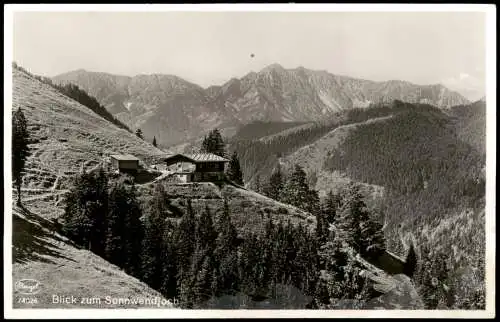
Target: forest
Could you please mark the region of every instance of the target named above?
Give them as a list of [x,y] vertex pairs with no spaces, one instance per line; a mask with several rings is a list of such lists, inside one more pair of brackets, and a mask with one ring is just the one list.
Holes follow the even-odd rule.
[[[381,228],[366,209],[362,196],[354,185],[345,191],[343,196],[333,195],[324,205],[314,198],[303,199],[301,189],[307,189],[298,166],[296,176],[292,176],[285,195],[292,202],[315,211],[318,223],[314,230],[306,229],[305,224],[293,225],[285,220],[277,222],[267,219],[264,234],[254,234],[244,240],[237,239],[237,228],[231,223],[231,210],[226,199],[224,206],[224,213],[216,217],[207,205],[202,213],[194,213],[189,198],[187,210],[180,219],[168,218],[169,200],[162,183],[156,184],[153,199],[146,204],[141,204],[133,179],[126,176],[111,176],[102,170],[92,173],[83,173],[75,178],[74,186],[67,197],[65,212],[61,220],[62,232],[80,246],[89,250],[118,266],[160,292],[167,298],[177,298],[184,308],[212,308],[220,297],[237,294],[244,294],[254,301],[284,297],[284,289],[294,288],[310,298],[307,308],[328,308],[343,299],[356,299],[363,303],[377,294],[367,286],[368,281],[358,276],[362,267],[353,259],[354,253],[366,256],[376,256],[385,249],[385,240]],[[277,303],[289,308],[299,308],[283,299]]]

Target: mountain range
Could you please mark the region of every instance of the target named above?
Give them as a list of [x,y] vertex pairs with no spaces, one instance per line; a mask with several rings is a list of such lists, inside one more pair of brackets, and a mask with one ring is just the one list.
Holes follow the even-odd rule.
[[92,95],[116,117],[133,129],[141,128],[146,138],[152,139],[154,135],[162,146],[169,146],[199,137],[214,127],[230,129],[259,120],[286,122],[297,122],[320,121],[334,118],[339,112],[354,108],[364,108],[376,103],[399,100],[411,103],[427,103],[443,108],[469,103],[466,98],[440,84],[428,85],[418,85],[398,80],[378,82],[336,75],[327,72],[303,68],[287,69],[278,64],[273,64],[257,72],[251,72],[240,78],[232,78],[223,85],[204,88],[173,75],[151,74],[153,75],[121,76],[98,72],[92,72],[81,69],[56,76],[52,78],[55,83],[74,83]]

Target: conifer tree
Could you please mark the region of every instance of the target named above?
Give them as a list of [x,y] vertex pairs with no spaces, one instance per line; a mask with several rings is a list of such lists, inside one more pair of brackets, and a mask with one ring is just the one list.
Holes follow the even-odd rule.
[[157,147],[157,143],[155,135],[152,142],[152,145],[155,147]]
[[191,202],[189,198],[186,213],[182,217],[180,221],[176,236],[178,264],[178,278],[177,278],[180,288],[185,287],[190,283],[191,258],[196,244],[195,234],[196,230],[195,217]]
[[239,185],[243,185],[243,175],[237,153],[235,150],[232,155],[226,175],[227,175],[228,179],[234,182]]
[[413,277],[414,273],[415,273],[418,261],[417,256],[413,242],[412,242],[409,249],[407,254],[406,259],[404,266],[404,270],[403,273],[409,277]]
[[124,266],[123,250],[124,244],[123,240],[124,236],[124,215],[126,211],[127,199],[126,201],[127,195],[122,182],[117,181],[111,184],[108,195],[108,213],[106,217],[106,225],[107,231],[105,243],[105,258],[112,263],[120,267]]
[[63,216],[64,223],[63,228],[64,233],[78,244],[85,247],[101,256],[104,255],[105,242],[107,233],[105,225],[107,210],[107,177],[101,169],[97,174],[89,173],[82,173],[76,177],[75,184],[66,197],[66,204]]
[[203,308],[205,303],[212,295],[212,291],[211,287],[213,280],[213,257],[209,253],[208,248],[203,251],[200,246],[195,252],[195,254],[201,253],[202,256],[198,259],[193,262],[197,262],[196,269],[193,273],[195,279],[193,284],[193,288],[194,306],[196,307]]
[[212,218],[212,216],[209,209],[208,204],[205,204],[205,211],[201,215],[199,219],[196,223],[196,231],[195,233],[196,243],[208,249],[211,256],[211,252],[212,253],[217,235]]
[[221,134],[219,130],[217,128],[213,130],[213,137],[215,150],[213,153],[219,156],[224,157],[225,155],[225,144]]
[[340,240],[342,240],[353,248],[356,252],[360,253],[362,249],[361,241],[362,237],[361,228],[361,219],[366,206],[363,201],[363,197],[360,192],[358,184],[350,184],[347,188],[342,201],[342,206],[337,215],[335,235]]
[[376,257],[382,254],[385,250],[385,238],[383,230],[383,225],[374,219],[372,213],[366,211],[361,214],[363,215],[362,220],[360,224],[361,228],[361,238],[360,242],[361,248],[361,255],[366,256],[372,257]]
[[271,175],[269,179],[269,181],[267,185],[264,189],[263,193],[270,198],[280,201],[281,201],[284,184],[284,181],[280,165],[279,167],[279,163],[277,167]]
[[318,212],[316,216],[316,238],[319,245],[323,244],[327,241],[328,237],[328,225],[329,225],[326,219],[325,218],[325,214],[322,212]]
[[125,267],[125,271],[133,276],[138,277],[140,276],[141,264],[141,260],[142,242],[144,234],[143,226],[140,218],[142,217],[142,211],[139,202],[137,198],[135,185],[132,183],[131,185],[127,185],[127,202],[125,215],[124,217],[125,221],[124,238],[124,251],[123,255],[125,259],[124,265]]
[[17,189],[17,204],[21,205],[21,191],[22,179],[25,166],[26,160],[30,153],[29,152],[28,143],[29,137],[27,127],[27,122],[23,112],[20,107],[13,113],[12,126],[12,176],[14,184]]
[[294,170],[286,184],[284,188],[283,195],[283,201],[290,204],[307,211],[310,205],[310,199],[311,195],[307,181],[306,174],[302,167],[296,163]]
[[94,185],[95,191],[95,209],[92,215],[92,233],[93,239],[91,240],[93,252],[100,256],[104,255],[107,230],[106,223],[106,219],[108,211],[108,176],[102,167],[100,167],[95,175],[95,180],[96,184]]
[[246,237],[240,249],[241,255],[239,258],[239,272],[241,284],[240,286],[243,293],[251,296],[255,296],[259,293],[261,286],[261,271],[263,274],[263,268],[260,262],[262,260],[260,252],[261,248],[257,237],[253,232],[250,235]]
[[216,128],[209,132],[208,136],[205,136],[203,142],[202,140],[202,144],[201,151],[204,153],[212,153],[222,157],[226,156],[225,155],[225,144],[224,142],[221,134],[217,128]]
[[348,186],[345,194],[344,194],[341,207],[336,215],[335,235],[348,244],[358,253],[364,256],[377,256],[385,250],[385,238],[382,229],[382,225],[373,218],[373,214],[369,211],[363,199],[359,185],[353,183]]
[[167,197],[164,188],[162,184],[156,184],[153,199],[149,210],[145,217],[144,226],[144,236],[142,250],[142,269],[143,281],[157,290],[162,284],[163,271],[162,267],[163,263],[162,257],[164,254],[164,242],[163,238],[165,233],[165,219],[167,214],[168,206]]
[[141,128],[137,129],[135,133],[138,138],[143,139],[143,134],[141,129],[139,129]]
[[237,232],[231,221],[228,201],[224,199],[224,208],[223,212],[218,220],[216,227],[218,234],[215,245],[214,258],[218,266],[214,284],[216,285],[217,295],[224,291],[229,292],[236,289],[238,282],[237,259],[237,251],[236,247],[237,241]]
[[335,220],[336,213],[340,205],[340,196],[335,194],[330,190],[325,199],[323,210],[326,219],[329,224],[334,224]]
[[260,175],[256,175],[254,182],[254,191],[258,193],[262,193],[262,186],[261,179]]
[[161,293],[168,298],[173,298],[178,296],[177,283],[177,267],[178,269],[177,260],[177,252],[175,238],[175,232],[178,227],[169,221],[165,221],[165,230],[163,236],[164,244],[162,248],[163,249],[162,260],[162,266],[163,270],[162,275],[162,283],[160,289]]

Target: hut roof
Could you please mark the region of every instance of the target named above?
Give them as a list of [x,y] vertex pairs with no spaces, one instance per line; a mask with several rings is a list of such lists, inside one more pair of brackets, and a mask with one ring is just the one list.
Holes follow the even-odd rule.
[[211,162],[229,162],[229,160],[227,159],[211,153],[196,153],[194,154],[178,154],[170,155],[164,158],[163,157],[163,161],[167,161],[172,160],[177,158],[180,159],[186,159],[194,163]]
[[129,154],[126,154],[122,155],[117,154],[115,155],[111,155],[110,157],[120,161],[139,161],[139,159],[133,155]]

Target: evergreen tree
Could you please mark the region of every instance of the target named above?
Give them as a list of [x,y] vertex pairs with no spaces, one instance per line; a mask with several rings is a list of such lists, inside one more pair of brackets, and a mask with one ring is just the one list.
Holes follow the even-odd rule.
[[181,292],[186,291],[184,288],[188,286],[191,280],[190,271],[191,273],[191,259],[196,243],[195,235],[196,230],[195,217],[191,202],[189,199],[186,213],[183,216],[180,221],[176,236],[178,265],[178,276],[177,280]]
[[137,129],[135,133],[138,138],[143,139],[143,134],[141,129],[139,129],[141,128]]
[[[319,254],[325,264],[325,274],[321,274],[317,290],[319,294],[321,302],[327,302],[331,304],[329,299],[340,300],[344,299],[357,300],[362,303],[370,298],[370,294],[367,287],[367,280],[360,274],[363,268],[354,258],[355,254],[352,249],[345,244],[342,240],[335,238],[335,240],[326,243],[321,249]],[[325,294],[325,285],[328,295]]]
[[307,183],[306,174],[302,167],[296,163],[294,170],[284,188],[283,195],[283,201],[306,211],[310,210],[310,206],[311,194]]
[[243,174],[241,170],[240,164],[237,153],[235,150],[232,155],[226,175],[227,175],[228,179],[234,182],[239,185],[243,185]]
[[162,267],[163,263],[162,257],[164,254],[164,242],[163,238],[165,233],[165,220],[168,208],[168,201],[164,188],[162,184],[156,184],[153,199],[149,210],[145,217],[144,228],[144,235],[142,251],[142,271],[143,281],[157,290],[162,285],[163,271]]
[[260,175],[256,175],[254,182],[254,191],[258,193],[262,193],[262,186],[261,179]]
[[218,266],[215,278],[214,285],[216,285],[216,294],[220,294],[223,292],[231,292],[236,289],[238,282],[237,257],[237,251],[236,247],[237,243],[237,232],[231,221],[228,202],[225,199],[224,204],[224,209],[216,225],[218,234],[215,243],[216,247],[214,251],[214,258]]
[[154,136],[152,143],[153,146],[156,147],[157,147],[156,137]]
[[[240,248],[239,264],[238,262],[240,281],[240,288],[243,293],[253,297],[259,295],[265,295],[266,292],[262,290],[261,285],[264,270],[260,262],[262,260],[260,243],[256,235],[253,233],[246,237]],[[263,293],[265,294],[258,294]]]
[[335,194],[330,190],[325,199],[323,210],[326,219],[329,224],[334,224],[335,220],[336,213],[340,206],[340,196]]
[[141,263],[142,242],[144,234],[143,226],[141,221],[142,213],[139,202],[137,198],[135,185],[132,183],[131,185],[127,185],[127,202],[125,215],[124,218],[125,225],[124,234],[124,251],[123,255],[125,259],[124,266],[127,273],[135,277],[140,277]]
[[177,260],[177,252],[175,238],[175,232],[177,227],[169,221],[165,221],[165,230],[163,236],[164,245],[162,246],[163,252],[161,259],[162,259],[162,266],[163,270],[162,277],[162,283],[160,289],[161,293],[168,298],[173,298],[178,296],[177,287],[177,267],[178,269]]
[[198,253],[202,253],[200,257],[192,261],[197,264],[193,275],[195,278],[193,286],[194,307],[203,308],[205,303],[212,295],[212,291],[211,287],[213,280],[213,271],[214,267],[213,262],[213,257],[209,253],[209,249],[202,250],[201,244],[197,246],[199,247],[195,252],[195,257],[198,257]]
[[319,212],[316,216],[316,238],[319,245],[320,245],[324,244],[327,240],[329,235],[329,224],[327,221],[323,212]]
[[105,226],[106,220],[108,195],[107,194],[107,177],[102,169],[96,174],[88,173],[84,173],[76,177],[75,184],[66,197],[65,213],[63,215],[64,224],[63,231],[66,235],[74,240],[79,245],[83,246],[101,256],[103,256],[104,252],[107,230]]
[[212,134],[213,136],[215,150],[213,153],[219,156],[224,157],[225,155],[225,144],[221,134],[219,130],[217,129],[218,128],[214,129]]
[[107,231],[105,243],[105,258],[110,262],[120,267],[124,266],[123,250],[124,244],[123,240],[124,234],[124,215],[127,210],[126,208],[127,202],[127,194],[125,190],[123,181],[118,181],[111,184],[108,195],[108,213],[106,217],[106,223]]
[[382,254],[386,250],[385,243],[385,238],[383,230],[383,225],[373,218],[372,213],[365,211],[361,214],[363,215],[362,220],[360,224],[361,228],[361,238],[360,242],[361,248],[361,255],[366,256],[372,257],[376,257]]
[[195,234],[196,246],[192,261],[192,271],[191,275],[193,279],[193,289],[194,302],[195,308],[208,300],[212,295],[212,284],[214,277],[213,272],[216,267],[216,265],[213,253],[215,247],[217,235],[208,206],[206,203],[205,210],[196,223],[196,230]]
[[211,214],[209,209],[208,204],[205,204],[205,211],[201,215],[199,219],[196,223],[196,230],[195,235],[196,243],[203,246],[203,247],[208,249],[210,254],[213,250],[216,238],[217,238],[217,233],[215,229]]
[[106,223],[106,219],[108,211],[108,176],[101,166],[95,175],[96,186],[94,186],[96,198],[95,199],[95,209],[92,214],[92,233],[93,239],[91,240],[93,252],[100,256],[104,256],[105,247],[107,230]]
[[361,194],[359,185],[351,183],[344,194],[341,207],[336,215],[335,235],[348,244],[358,253],[364,256],[378,256],[381,252],[385,251],[385,239],[381,224],[375,220],[366,205]]
[[270,198],[280,201],[281,200],[284,183],[283,176],[281,171],[281,167],[278,165],[276,169],[271,175],[269,179],[268,185],[265,187],[263,193]]
[[365,210],[366,206],[363,201],[363,197],[359,189],[359,186],[355,184],[350,184],[347,188],[342,201],[342,206],[337,214],[335,237],[342,240],[352,247],[356,252],[360,253],[362,249],[361,241],[362,237],[361,228],[361,219]]
[[412,242],[406,257],[406,260],[404,265],[404,269],[403,273],[409,277],[413,277],[414,274],[417,266],[418,261],[417,256],[413,242]]
[[29,154],[28,142],[29,138],[26,119],[20,107],[13,113],[12,126],[12,176],[14,184],[17,189],[17,204],[21,205],[21,191],[22,179],[25,166],[26,160],[30,153]]
[[88,173],[83,173],[76,176],[74,180],[74,184],[65,197],[65,209],[62,216],[63,224],[62,229],[63,233],[77,244],[81,246],[87,245],[88,241],[86,237],[89,233],[86,231],[88,220],[85,210],[85,196],[87,193],[88,182],[90,178]]

